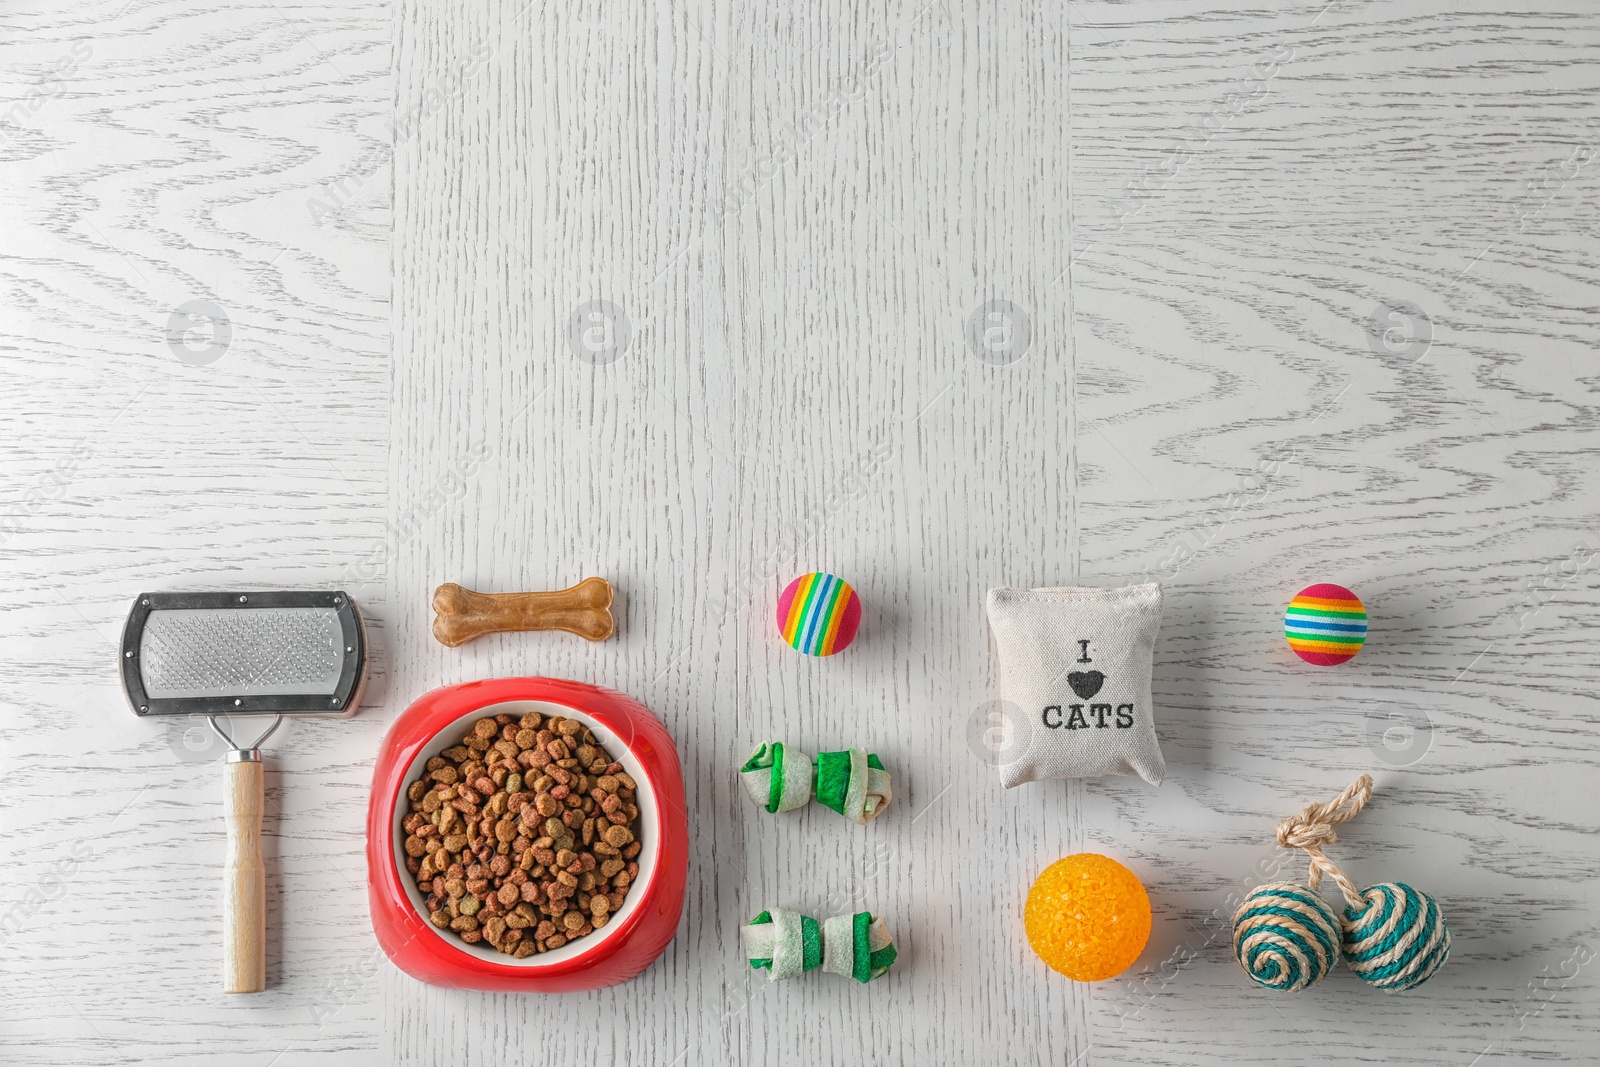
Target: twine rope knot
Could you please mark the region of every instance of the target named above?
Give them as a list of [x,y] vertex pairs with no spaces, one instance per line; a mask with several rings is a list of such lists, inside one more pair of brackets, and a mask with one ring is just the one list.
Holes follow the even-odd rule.
[[1281,846],[1301,850],[1307,854],[1310,866],[1309,887],[1316,890],[1324,874],[1334,880],[1348,903],[1357,908],[1365,907],[1358,889],[1324,853],[1323,849],[1337,841],[1336,827],[1352,818],[1361,811],[1370,798],[1373,784],[1370,775],[1363,774],[1330,802],[1309,805],[1300,812],[1281,821],[1277,826],[1276,839]]

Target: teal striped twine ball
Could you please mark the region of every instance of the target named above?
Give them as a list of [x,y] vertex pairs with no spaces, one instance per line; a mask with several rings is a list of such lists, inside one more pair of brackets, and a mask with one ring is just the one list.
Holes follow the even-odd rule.
[[1340,959],[1340,927],[1333,911],[1316,891],[1297,883],[1273,883],[1256,888],[1246,897],[1234,914],[1234,952],[1254,982],[1266,988],[1291,992],[1301,991],[1324,978]]
[[1438,904],[1431,896],[1402,883],[1381,883],[1361,891],[1362,906],[1348,905],[1343,918],[1342,946],[1346,962],[1359,978],[1373,987],[1390,992],[1400,992],[1417,987],[1438,972],[1450,954],[1451,936]]

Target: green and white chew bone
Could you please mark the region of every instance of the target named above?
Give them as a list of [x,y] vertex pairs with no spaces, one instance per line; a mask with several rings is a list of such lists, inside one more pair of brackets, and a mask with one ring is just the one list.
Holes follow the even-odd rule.
[[741,929],[742,946],[752,968],[768,970],[771,981],[790,978],[817,968],[865,983],[886,974],[898,955],[884,921],[865,912],[835,916],[821,922],[786,909],[771,909],[760,913]]
[[740,769],[740,778],[753,801],[772,814],[802,807],[814,796],[821,804],[861,825],[881,814],[892,799],[890,776],[876,755],[857,749],[819,754],[814,765],[810,755],[776,741],[760,745]]

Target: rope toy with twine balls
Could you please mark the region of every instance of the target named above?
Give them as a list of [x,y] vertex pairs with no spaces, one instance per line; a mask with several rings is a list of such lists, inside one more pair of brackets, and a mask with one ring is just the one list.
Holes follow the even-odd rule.
[[[1328,804],[1312,804],[1278,824],[1276,838],[1281,846],[1303,850],[1309,858],[1309,884],[1279,882],[1257,887],[1242,902],[1234,916],[1234,953],[1254,981],[1269,989],[1297,992],[1325,978],[1341,958],[1365,983],[1390,993],[1413,989],[1436,974],[1448,957],[1452,938],[1435,898],[1402,883],[1381,883],[1360,891],[1322,851],[1337,840],[1336,827],[1354,817],[1370,799],[1373,781],[1365,773]],[[1339,918],[1316,891],[1325,874],[1338,885],[1347,907]]]

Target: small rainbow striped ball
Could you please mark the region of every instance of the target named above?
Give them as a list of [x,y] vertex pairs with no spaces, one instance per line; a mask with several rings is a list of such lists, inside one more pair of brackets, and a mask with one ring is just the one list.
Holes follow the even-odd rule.
[[1284,631],[1288,646],[1304,661],[1321,666],[1337,665],[1354,657],[1361,649],[1366,638],[1368,620],[1364,606],[1355,593],[1339,585],[1320,583],[1301,590],[1290,602],[1285,612]]
[[1272,883],[1255,888],[1234,912],[1234,953],[1254,982],[1268,989],[1297,992],[1317,983],[1331,971],[1340,958],[1340,928],[1334,912],[1316,891],[1297,883]]
[[813,572],[798,577],[784,589],[777,604],[776,623],[786,642],[798,651],[815,656],[829,656],[844,650],[855,638],[862,612],[861,600],[849,584],[832,574]]
[[1370,986],[1390,992],[1407,991],[1425,982],[1440,969],[1448,957],[1452,939],[1438,904],[1432,897],[1402,883],[1382,883],[1360,892],[1366,907],[1347,906],[1343,922],[1342,946],[1346,961],[1352,971]]

